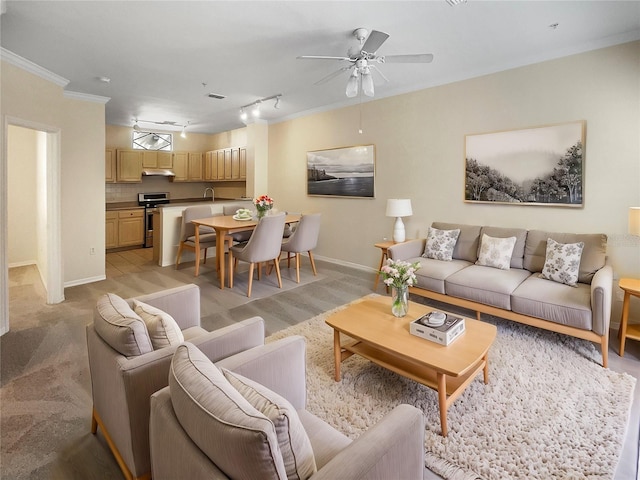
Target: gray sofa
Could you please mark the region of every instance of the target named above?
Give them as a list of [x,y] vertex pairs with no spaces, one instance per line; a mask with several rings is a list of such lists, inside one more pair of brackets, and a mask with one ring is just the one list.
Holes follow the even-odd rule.
[[[608,336],[611,310],[613,271],[606,261],[606,235],[561,233],[521,229],[434,222],[431,227],[441,230],[461,229],[450,261],[424,258],[426,239],[420,239],[394,245],[387,250],[390,259],[421,263],[421,267],[417,272],[417,286],[410,287],[410,293],[476,311],[478,319],[484,313],[584,339],[601,344],[603,366],[607,367]],[[544,265],[548,237],[562,244],[584,242],[577,284],[572,286],[539,277]],[[504,270],[476,264],[483,234],[496,238],[516,237],[509,269]]]
[[[293,478],[357,480],[422,479],[424,470],[424,417],[421,411],[410,405],[398,405],[377,423],[353,441],[305,409],[306,401],[306,350],[304,337],[291,336],[246,351],[212,364],[186,343],[177,348],[171,367],[169,386],[151,395],[150,438],[152,473],[154,480],[185,478],[194,479],[259,478]],[[246,378],[241,385],[228,383],[219,372],[223,369]],[[247,390],[247,381],[257,382],[252,386]],[[275,423],[268,425],[265,415]],[[253,407],[244,404],[248,399]]]

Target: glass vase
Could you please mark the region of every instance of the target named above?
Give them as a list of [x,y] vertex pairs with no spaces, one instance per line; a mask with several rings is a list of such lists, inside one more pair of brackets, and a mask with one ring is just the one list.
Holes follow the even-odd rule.
[[407,314],[409,306],[409,292],[408,287],[409,286],[405,285],[400,287],[392,287],[392,314],[396,317],[403,317]]

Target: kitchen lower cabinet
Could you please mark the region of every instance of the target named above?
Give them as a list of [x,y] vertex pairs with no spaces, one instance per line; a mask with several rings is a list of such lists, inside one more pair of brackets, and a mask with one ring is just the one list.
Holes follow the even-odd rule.
[[105,237],[105,245],[106,249],[134,246],[142,246],[144,243],[144,209],[133,209],[129,210],[106,211]]
[[105,237],[105,249],[118,248],[118,212],[114,211],[107,211],[106,214]]

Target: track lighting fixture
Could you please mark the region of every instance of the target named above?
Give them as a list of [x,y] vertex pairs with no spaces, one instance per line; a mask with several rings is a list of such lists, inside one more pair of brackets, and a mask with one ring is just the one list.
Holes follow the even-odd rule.
[[275,99],[274,109],[280,109],[280,99],[282,96],[282,94],[277,94],[257,100],[249,104],[240,107],[240,118],[243,122],[247,122],[248,116],[247,111],[250,110],[253,118],[258,118],[260,115],[261,106],[264,102]]
[[186,138],[187,137],[186,133],[186,129],[190,122],[186,122],[188,123],[185,125],[183,125],[182,130],[180,135],[182,138]]
[[139,124],[138,126],[138,121],[136,118],[134,121],[133,130],[135,131],[139,131],[140,129]]

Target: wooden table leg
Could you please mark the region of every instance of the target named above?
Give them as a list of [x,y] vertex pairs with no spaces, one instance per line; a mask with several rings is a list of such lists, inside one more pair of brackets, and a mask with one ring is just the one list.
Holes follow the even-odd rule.
[[334,351],[335,373],[335,381],[338,382],[341,380],[340,363],[341,365],[341,353],[340,336],[340,332],[334,329]]
[[626,338],[627,326],[629,310],[630,298],[630,292],[625,291],[623,303],[621,323],[619,330],[620,341],[619,354],[620,357],[623,357],[624,353]]
[[196,278],[199,274],[200,258],[199,235],[199,226],[195,224],[195,274]]
[[447,416],[446,393],[446,375],[442,373],[437,373],[438,387],[438,397],[440,413],[441,426],[442,436],[446,437],[448,432],[447,423]]
[[387,253],[386,249],[382,249],[380,264],[378,269],[378,273],[376,273],[376,276],[374,284],[374,291],[378,289],[377,288],[379,281],[380,273],[379,273],[383,265],[385,260],[387,257]]
[[219,263],[219,277],[220,289],[224,289],[225,285],[225,242],[227,241],[225,232],[216,230],[216,252],[217,260]]
[[484,379],[484,383],[487,384],[489,383],[488,370],[488,354],[484,354],[486,355],[483,358],[483,359],[485,363],[483,371]]

